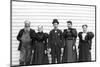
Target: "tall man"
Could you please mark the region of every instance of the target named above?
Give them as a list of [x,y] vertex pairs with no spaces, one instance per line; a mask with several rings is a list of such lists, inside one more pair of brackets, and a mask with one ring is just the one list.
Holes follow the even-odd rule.
[[75,44],[77,35],[77,33],[76,29],[72,28],[72,21],[67,21],[67,25],[68,29],[64,29],[63,35],[65,43],[63,44],[65,44],[64,49],[63,60],[61,61],[66,62],[75,62],[76,60],[77,55],[76,52],[76,48]]
[[20,43],[18,49],[20,52],[20,65],[29,65],[31,60],[32,49],[33,45],[33,40],[35,35],[35,31],[34,30],[30,28],[30,21],[27,20],[24,22],[25,24],[24,28],[20,30],[18,34],[17,39]]
[[62,46],[63,48],[62,37],[62,31],[59,29],[58,28],[59,23],[57,19],[53,19],[53,22],[52,22],[54,29],[51,30],[49,34],[49,41],[48,42],[49,50],[51,50],[52,63],[56,63],[56,59],[58,64],[59,62],[60,64],[61,55],[60,57],[61,53],[61,50],[63,50]]

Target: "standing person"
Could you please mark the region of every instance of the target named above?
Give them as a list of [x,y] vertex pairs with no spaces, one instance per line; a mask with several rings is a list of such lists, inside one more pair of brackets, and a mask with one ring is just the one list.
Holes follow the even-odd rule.
[[[44,58],[45,59],[44,57],[46,53],[47,55],[47,44],[48,34],[43,32],[43,26],[38,26],[38,32],[36,33],[36,37],[35,38],[36,42],[35,47],[36,45],[35,52],[35,64],[44,64],[45,62]],[[46,56],[47,62],[45,63],[48,63],[48,58]]]
[[62,38],[62,31],[59,29],[58,28],[59,23],[57,19],[53,19],[53,22],[52,22],[54,29],[51,30],[49,34],[49,42],[48,40],[49,51],[51,51],[52,63],[56,63],[56,59],[58,64],[59,63],[61,62],[60,58],[61,60],[61,55],[60,57],[61,53],[61,50],[63,50],[62,45],[63,47]]
[[79,48],[78,46],[79,50],[79,61],[84,61],[82,62],[86,61],[84,62],[88,61],[91,61],[91,49],[92,39],[94,36],[95,35],[91,32],[87,32],[87,30],[88,26],[86,25],[82,25],[83,31],[84,32],[79,32],[78,36],[79,38]]
[[76,29],[72,28],[72,21],[67,21],[67,23],[68,29],[64,29],[63,35],[64,41],[64,45],[65,43],[64,48],[64,52],[62,62],[76,62],[77,56],[76,47],[75,42],[76,44],[77,33]]
[[30,28],[30,21],[27,20],[23,23],[25,23],[24,29],[21,29],[18,34],[17,39],[20,43],[18,49],[20,52],[20,65],[29,65],[31,60],[32,48],[34,46],[33,41],[35,33],[35,31],[34,30]]

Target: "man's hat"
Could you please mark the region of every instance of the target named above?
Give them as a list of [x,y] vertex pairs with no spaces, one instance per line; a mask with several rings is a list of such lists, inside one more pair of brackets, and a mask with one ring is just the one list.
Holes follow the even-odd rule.
[[53,19],[53,20],[52,24],[56,23],[59,24],[58,20],[57,19]]

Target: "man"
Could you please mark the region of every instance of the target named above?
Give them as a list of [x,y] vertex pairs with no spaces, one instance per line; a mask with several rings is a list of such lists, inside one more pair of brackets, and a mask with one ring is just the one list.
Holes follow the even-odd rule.
[[82,25],[83,31],[84,32],[79,32],[78,36],[79,38],[79,47],[78,45],[79,51],[79,61],[84,62],[91,61],[91,50],[92,40],[94,36],[93,32],[88,32],[87,30],[88,26],[86,25]]
[[65,46],[64,44],[64,49],[63,60],[61,61],[66,62],[75,62],[77,57],[76,48],[75,44],[77,36],[77,32],[76,29],[72,28],[72,21],[67,21],[67,25],[68,29],[64,29],[63,35],[64,41]]
[[27,20],[23,23],[25,23],[24,29],[23,30],[22,28],[18,34],[17,39],[20,43],[18,49],[20,52],[20,65],[29,65],[31,60],[32,48],[33,47],[34,47],[33,41],[34,43],[33,39],[34,41],[35,31],[34,30],[30,28],[30,21]]
[[62,37],[62,31],[59,29],[58,28],[59,23],[57,19],[53,19],[53,22],[52,22],[54,29],[51,30],[49,34],[48,47],[49,45],[49,51],[51,51],[52,63],[56,63],[56,59],[58,64],[59,62],[60,64],[61,59],[60,61],[61,57],[61,50],[63,50],[62,46],[63,48]]

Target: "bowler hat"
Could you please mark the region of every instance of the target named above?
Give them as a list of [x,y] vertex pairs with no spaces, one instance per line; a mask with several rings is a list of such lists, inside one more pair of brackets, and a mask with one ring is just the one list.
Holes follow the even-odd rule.
[[53,20],[52,24],[56,23],[59,24],[58,20],[57,19],[53,19]]

